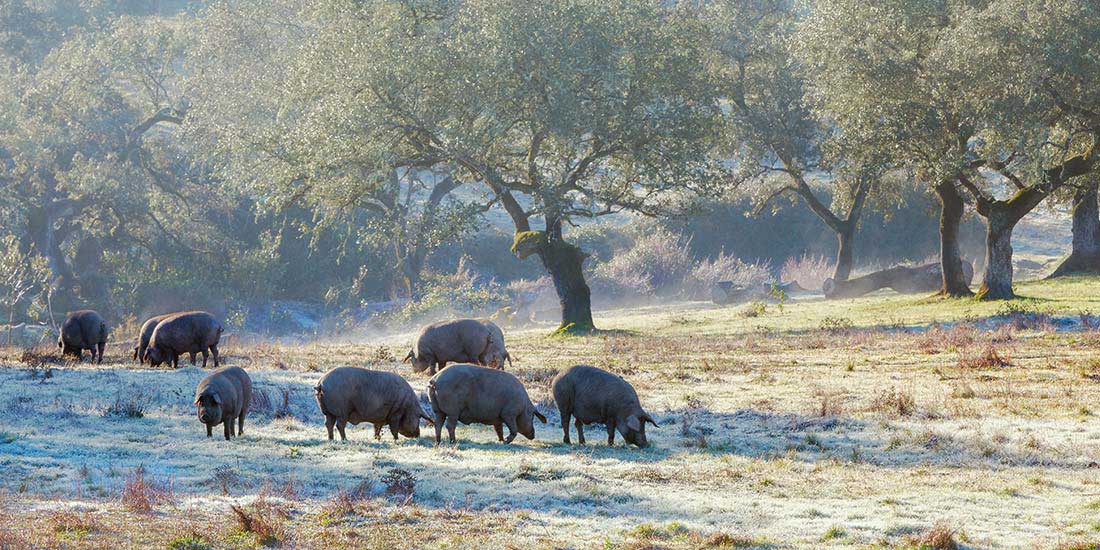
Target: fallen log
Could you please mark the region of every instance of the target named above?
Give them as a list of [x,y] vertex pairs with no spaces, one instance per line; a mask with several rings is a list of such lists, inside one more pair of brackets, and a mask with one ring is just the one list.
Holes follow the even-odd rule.
[[789,295],[793,293],[804,292],[806,291],[794,281],[782,282],[770,281],[758,285],[744,286],[734,285],[733,281],[721,281],[716,284],[711,293],[713,303],[721,305],[744,302],[753,299],[770,297],[779,292]]
[[[883,288],[889,288],[897,292],[906,294],[932,292],[939,290],[942,285],[941,263],[937,262],[913,267],[897,266],[845,281],[835,281],[831,278],[825,280],[822,288],[827,299],[839,299],[859,297]],[[963,260],[963,270],[968,286],[973,278],[973,267],[971,263]]]

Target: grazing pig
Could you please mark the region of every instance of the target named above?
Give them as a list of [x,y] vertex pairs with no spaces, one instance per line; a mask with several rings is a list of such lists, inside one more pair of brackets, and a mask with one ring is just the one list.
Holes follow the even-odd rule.
[[109,331],[107,324],[99,314],[92,310],[79,310],[68,314],[61,327],[57,346],[62,350],[62,355],[74,355],[78,360],[82,359],[82,352],[86,349],[92,352],[92,357],[98,363],[102,363],[103,354]]
[[563,441],[567,444],[571,443],[569,429],[570,416],[574,417],[580,445],[585,443],[583,424],[603,423],[607,426],[608,446],[614,445],[615,429],[619,431],[626,441],[643,448],[648,445],[645,433],[645,422],[659,426],[648,413],[643,410],[633,387],[621,377],[592,366],[576,365],[563,370],[556,375],[552,382],[553,397],[559,409],[564,435]]
[[505,346],[503,332],[498,325],[487,319],[478,319],[489,331],[490,335],[488,343],[486,348],[479,358],[477,362],[482,365],[503,369],[505,360],[507,360],[510,368],[512,367],[510,355]]
[[220,323],[209,313],[198,311],[172,314],[155,326],[144,356],[150,361],[151,366],[156,367],[165,362],[171,362],[173,367],[178,368],[179,356],[184,353],[190,353],[191,364],[195,365],[195,353],[201,353],[203,357],[203,369],[207,366],[208,350],[213,354],[215,367],[219,366],[219,353],[217,346],[223,329]]
[[174,314],[164,314],[149,318],[141,327],[139,332],[138,343],[134,350],[134,359],[139,361],[140,365],[145,363],[145,352],[148,347],[152,334],[159,322],[173,315]]
[[[216,370],[205,377],[198,384],[194,403],[198,408],[198,416],[201,422],[206,425],[208,437],[212,437],[213,427],[220,423],[224,425],[224,436],[227,441],[234,435],[243,435],[244,420],[249,408],[252,392],[252,384],[249,376],[241,367],[232,366]],[[238,429],[234,430],[234,420],[236,420]]]
[[[455,443],[455,429],[458,422],[487,424],[494,426],[500,442],[511,443],[518,432],[530,439],[534,438],[534,416],[545,424],[546,418],[534,406],[521,382],[513,375],[505,371],[468,364],[458,364],[447,368],[431,378],[429,382],[428,393],[435,417],[435,442],[440,443],[442,428],[446,422],[450,443]],[[509,428],[509,435],[505,439],[502,429],[503,424]]]
[[357,367],[338,367],[328,371],[314,388],[318,404],[326,419],[325,423],[329,440],[334,440],[333,427],[338,428],[342,440],[346,440],[345,428],[348,422],[355,425],[365,421],[374,424],[376,439],[380,439],[382,427],[388,425],[395,442],[399,433],[409,438],[420,437],[420,419],[424,417],[430,424],[434,419],[424,412],[412,387],[399,375],[388,372],[375,371]]
[[[447,363],[461,363],[484,364],[486,353],[493,341],[493,333],[486,321],[475,319],[458,319],[438,322],[423,327],[413,348],[405,358],[403,362],[410,362],[415,373],[428,370],[431,375],[445,367]],[[500,338],[500,346],[503,350],[503,334]]]

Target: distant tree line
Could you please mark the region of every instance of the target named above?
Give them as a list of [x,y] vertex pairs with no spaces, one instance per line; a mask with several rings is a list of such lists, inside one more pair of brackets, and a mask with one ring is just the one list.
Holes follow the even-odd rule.
[[1073,251],[1054,274],[1100,272],[1097,157],[1100,134],[1100,6],[1090,0],[806,0],[731,0],[673,3],[648,0],[235,0],[147,3],[109,0],[85,3],[13,1],[0,7],[0,212],[6,257],[36,278],[37,299],[20,283],[6,314],[43,297],[63,308],[83,303],[108,304],[115,313],[140,313],[213,299],[324,298],[337,305],[386,296],[416,299],[433,258],[450,257],[495,216],[509,220],[512,240],[494,244],[500,255],[538,259],[560,298],[563,331],[586,332],[594,328],[585,265],[589,252],[570,240],[572,226],[624,212],[653,217],[689,231],[723,232],[722,215],[756,215],[801,203],[835,239],[834,280],[848,279],[860,252],[882,243],[859,243],[864,222],[935,203],[940,211],[913,222],[925,239],[938,237],[944,296],[972,295],[963,275],[960,230],[969,211],[985,222],[984,276],[975,294],[986,300],[1014,297],[1011,236],[1017,222],[1044,202],[1072,206]]

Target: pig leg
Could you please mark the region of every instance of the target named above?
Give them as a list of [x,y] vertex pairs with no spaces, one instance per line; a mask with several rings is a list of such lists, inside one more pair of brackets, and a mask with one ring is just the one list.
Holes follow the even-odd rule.
[[608,442],[608,446],[614,446],[615,432],[615,428],[616,424],[614,420],[612,420],[607,423]]
[[173,366],[173,368],[178,369],[179,354],[175,352],[171,352],[171,359]]
[[436,417],[434,425],[435,431],[435,443],[438,444],[441,442],[441,438],[443,426],[444,423],[447,419],[445,415],[438,411],[436,411]]
[[243,435],[243,428],[245,417],[245,415],[242,411],[242,413],[238,418],[239,427],[238,430],[238,435]]
[[564,434],[563,439],[563,443],[567,444],[571,444],[570,436],[570,432],[569,423],[570,425],[571,412],[567,411],[563,408],[559,408],[559,411],[561,419],[563,432]]
[[213,424],[206,424],[207,433],[208,437],[212,437]]
[[327,431],[328,437],[330,441],[334,440],[334,433],[335,417],[331,415],[325,415],[325,426]]
[[497,435],[500,442],[504,442],[503,427],[502,422],[498,422],[493,425]]
[[509,435],[505,438],[504,443],[509,444],[514,440],[517,434],[517,423],[515,418],[505,418],[504,421],[507,426],[509,431]]
[[376,440],[380,440],[382,432],[383,425],[379,423],[375,423],[374,426],[374,436]]
[[214,367],[216,368],[219,366],[220,362],[219,352],[216,345],[213,345],[209,347],[214,359]]
[[336,426],[341,435],[342,441],[347,441],[345,430],[347,423],[346,419],[341,418],[337,420]]
[[389,428],[392,436],[395,442],[398,441],[398,431],[399,425],[397,416],[390,420],[389,424]]
[[[207,349],[204,348],[201,352],[201,354],[203,358],[203,363],[202,367],[205,369],[207,367],[208,357],[208,353]],[[192,354],[193,359],[194,358],[194,354]]]
[[449,442],[453,444],[456,442],[455,431],[457,426],[458,420],[458,416],[451,416],[447,418],[447,428],[449,435]]
[[97,363],[101,365],[103,358],[103,354],[105,347],[105,343],[102,342],[97,344],[97,348],[98,356]]
[[[196,353],[194,352],[189,352],[190,364],[193,366],[197,365],[196,364]],[[205,368],[205,363],[204,366]]]
[[578,417],[575,421],[575,425],[578,435],[579,444],[584,445],[585,443],[584,430],[582,421]]
[[233,433],[233,419],[231,418],[224,421],[223,423],[224,433],[224,437],[226,441],[230,440]]

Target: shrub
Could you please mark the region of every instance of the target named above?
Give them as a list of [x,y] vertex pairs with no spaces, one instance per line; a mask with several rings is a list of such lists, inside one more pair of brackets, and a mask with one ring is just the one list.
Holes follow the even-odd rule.
[[823,256],[804,254],[798,257],[787,258],[780,271],[780,281],[795,281],[800,286],[808,290],[820,291],[823,287],[824,280],[832,276],[833,267],[832,261]]
[[595,271],[595,278],[612,283],[611,286],[644,294],[667,294],[679,288],[692,268],[693,261],[690,250],[690,240],[665,230],[657,230],[649,234],[639,237],[629,249],[619,252],[609,261],[598,266]]
[[459,263],[454,272],[449,274],[427,274],[418,298],[407,303],[393,314],[394,319],[401,322],[409,322],[425,316],[436,316],[487,315],[508,301],[508,296],[503,286],[492,280],[487,281],[472,269],[463,258]]
[[766,262],[747,263],[731,255],[727,255],[723,252],[712,258],[704,259],[696,263],[686,278],[684,286],[687,293],[694,298],[709,297],[710,292],[720,281],[731,281],[735,286],[744,287],[760,287],[772,279],[772,269],[770,264]]

